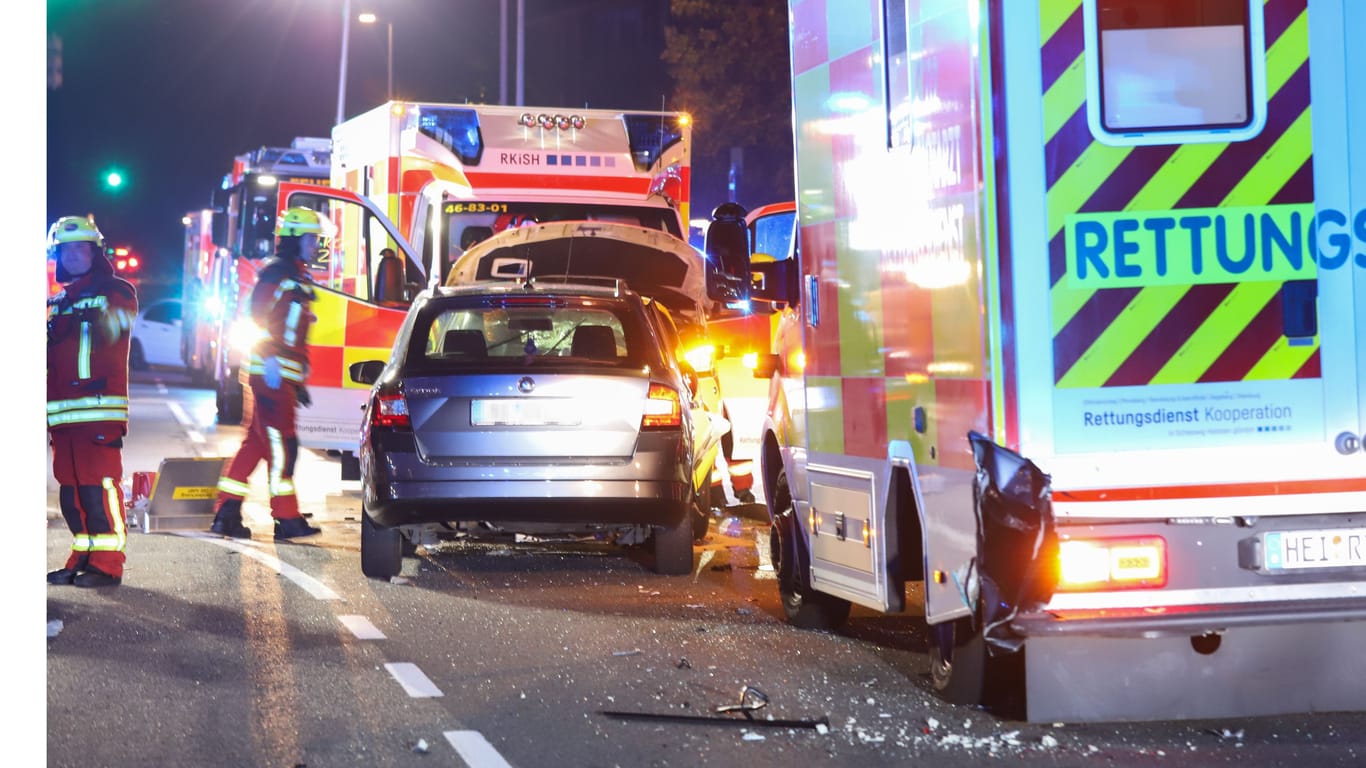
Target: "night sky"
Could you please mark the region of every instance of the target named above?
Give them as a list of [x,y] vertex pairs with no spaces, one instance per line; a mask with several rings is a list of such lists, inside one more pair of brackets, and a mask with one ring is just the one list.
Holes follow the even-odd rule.
[[[329,136],[337,111],[343,0],[48,0],[47,33],[61,39],[61,85],[46,90],[46,225],[61,215],[93,213],[110,244],[126,244],[145,254],[144,293],[150,297],[178,290],[182,214],[205,206],[236,155],[264,145],[285,146],[295,136]],[[526,0],[524,104],[539,106],[582,106],[659,110],[671,86],[660,58],[669,0]],[[352,17],[369,10],[380,16],[380,24],[350,24],[345,115],[351,118],[386,99],[386,17],[393,20],[395,97],[434,102],[498,102],[500,87],[498,54],[499,0],[351,0]],[[102,171],[115,166],[127,175],[126,187],[114,194],[104,188]],[[509,62],[508,101],[515,101],[515,72]],[[515,28],[516,0],[508,0],[510,39]]]

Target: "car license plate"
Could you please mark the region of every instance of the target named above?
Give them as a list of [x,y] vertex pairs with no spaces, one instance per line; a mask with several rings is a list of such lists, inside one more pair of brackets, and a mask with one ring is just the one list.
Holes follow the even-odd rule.
[[1324,529],[1297,531],[1277,531],[1263,534],[1266,570],[1289,570],[1359,566],[1366,565],[1366,528],[1349,528],[1345,529]]
[[471,423],[475,426],[573,426],[581,423],[580,415],[571,401],[556,399],[510,399],[475,399],[471,405]]

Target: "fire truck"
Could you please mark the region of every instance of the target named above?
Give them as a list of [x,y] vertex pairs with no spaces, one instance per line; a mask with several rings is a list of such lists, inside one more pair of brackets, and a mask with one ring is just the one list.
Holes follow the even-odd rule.
[[[756,370],[772,376],[760,456],[780,595],[789,622],[806,627],[838,627],[855,603],[881,612],[924,611],[935,687],[951,702],[981,704],[1011,684],[1029,722],[1203,718],[1366,709],[1366,347],[1366,166],[1361,129],[1366,49],[1341,30],[1366,30],[1366,5],[1352,0],[1223,0],[1191,4],[1130,0],[984,0],[946,4],[885,0],[833,11],[827,0],[790,0],[799,251],[796,258],[751,265],[752,298],[782,306],[774,351]],[[708,239],[744,241],[743,225],[717,221]]]
[[314,405],[298,413],[298,434],[302,446],[340,452],[344,480],[357,477],[355,453],[367,387],[350,381],[347,368],[353,362],[386,357],[413,296],[425,285],[439,283],[466,248],[505,229],[535,222],[596,220],[626,222],[684,239],[688,208],[691,135],[688,117],[680,113],[393,102],[386,103],[333,127],[331,188],[282,184],[279,208],[300,204],[330,212],[340,231],[326,264],[315,265],[314,276],[321,290],[313,306],[317,318],[310,331],[310,374],[306,383]]
[[326,183],[330,176],[330,139],[298,136],[288,147],[261,147],[235,157],[231,172],[225,175],[210,208],[190,211],[182,219],[184,230],[182,356],[193,380],[216,386],[218,422],[233,425],[242,420],[244,388],[239,374],[240,361],[259,335],[248,314],[247,303],[259,266],[274,253],[274,223],[279,205],[278,192],[281,183]]

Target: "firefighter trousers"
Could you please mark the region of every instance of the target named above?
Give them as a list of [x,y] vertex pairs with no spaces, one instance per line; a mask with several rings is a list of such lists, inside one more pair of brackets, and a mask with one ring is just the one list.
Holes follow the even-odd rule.
[[91,423],[61,427],[49,431],[53,462],[53,474],[59,485],[60,510],[73,537],[72,548],[64,568],[77,571],[94,569],[119,579],[123,574],[127,536],[122,483],[122,425],[107,423]]
[[224,474],[219,478],[216,511],[222,508],[225,502],[232,500],[240,502],[249,493],[249,478],[263,458],[267,463],[271,515],[276,519],[299,518],[300,514],[293,479],[293,475],[298,453],[298,442],[295,429],[297,394],[295,386],[286,380],[279,389],[268,388],[262,376],[252,375],[249,382],[253,403],[250,423],[243,441]]

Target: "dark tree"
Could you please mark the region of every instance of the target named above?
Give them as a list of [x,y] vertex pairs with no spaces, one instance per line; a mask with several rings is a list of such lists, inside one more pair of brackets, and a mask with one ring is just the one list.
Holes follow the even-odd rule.
[[710,207],[730,199],[727,186],[733,155],[740,155],[743,169],[737,180],[735,199],[747,207],[794,199],[787,5],[786,0],[671,0],[671,22],[666,33],[666,48],[662,56],[675,85],[673,109],[688,111],[694,118],[693,196],[696,216],[708,215]]

